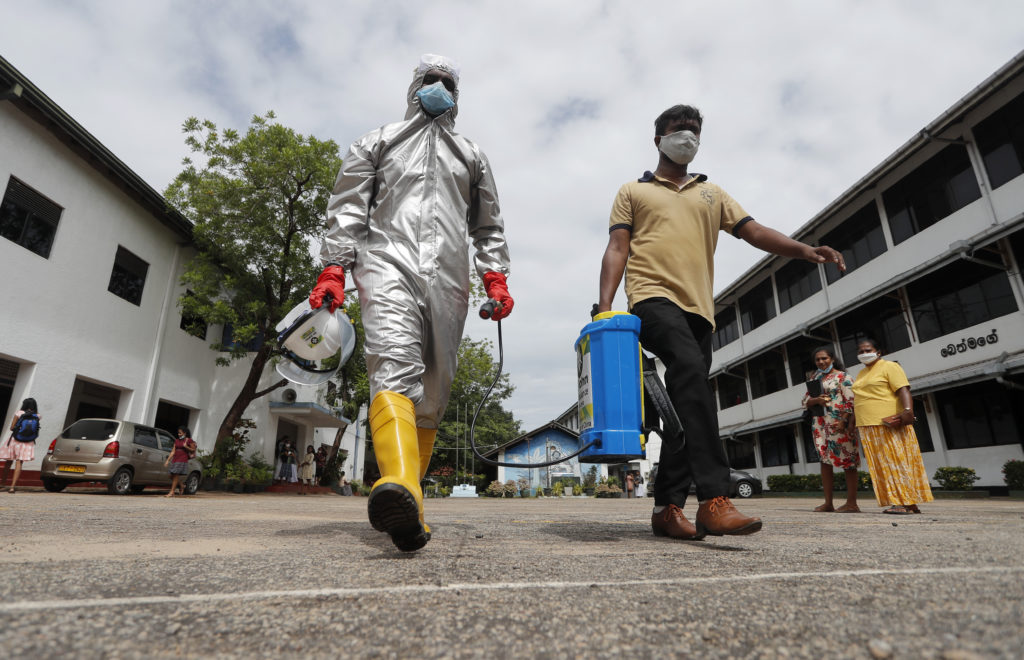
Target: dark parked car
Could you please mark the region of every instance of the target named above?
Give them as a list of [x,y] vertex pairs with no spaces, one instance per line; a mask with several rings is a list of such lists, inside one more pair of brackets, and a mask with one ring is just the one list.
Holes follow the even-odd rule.
[[[736,470],[730,468],[730,497],[747,498],[751,497],[756,494],[761,494],[763,490],[763,486],[760,480],[756,477],[748,472]],[[657,475],[658,465],[655,465],[652,469],[649,476],[647,486],[647,497],[654,497],[654,486]],[[695,494],[695,486],[691,485],[690,492]]]
[[[174,438],[166,431],[125,421],[109,419],[83,419],[77,421],[63,431],[50,445],[41,465],[40,476],[46,491],[59,492],[74,482],[104,482],[110,493],[122,495],[141,492],[145,487],[170,488],[171,479],[164,462],[173,448]],[[193,458],[189,463],[189,471],[184,480],[184,493],[195,494],[202,476],[202,465]]]

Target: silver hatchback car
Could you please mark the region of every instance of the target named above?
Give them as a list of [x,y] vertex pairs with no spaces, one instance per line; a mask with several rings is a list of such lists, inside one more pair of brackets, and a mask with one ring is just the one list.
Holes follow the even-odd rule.
[[[74,482],[104,482],[111,494],[125,495],[140,492],[146,487],[170,488],[171,479],[164,462],[173,448],[174,438],[165,431],[131,422],[109,419],[82,419],[75,422],[52,441],[42,462],[40,476],[46,491],[59,492]],[[192,458],[184,483],[185,494],[194,494],[198,489],[202,475],[202,465]]]

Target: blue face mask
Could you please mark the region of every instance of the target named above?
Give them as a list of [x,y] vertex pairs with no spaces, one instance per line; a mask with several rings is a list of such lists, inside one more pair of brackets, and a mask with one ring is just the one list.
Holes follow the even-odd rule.
[[419,98],[421,107],[429,114],[435,117],[440,115],[455,105],[454,99],[440,81],[420,89],[416,92],[416,96]]

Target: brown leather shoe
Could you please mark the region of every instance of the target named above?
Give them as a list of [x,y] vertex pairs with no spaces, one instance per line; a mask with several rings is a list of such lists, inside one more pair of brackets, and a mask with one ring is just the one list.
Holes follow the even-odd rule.
[[703,534],[698,535],[697,528],[684,515],[681,509],[673,503],[667,506],[659,513],[652,513],[651,523],[654,536],[667,536],[673,538],[687,540],[698,540],[703,538]]
[[701,535],[709,534],[717,536],[728,535],[745,535],[754,533],[760,530],[763,522],[758,518],[745,516],[739,512],[727,497],[721,496],[700,503],[697,514],[696,521],[697,533]]

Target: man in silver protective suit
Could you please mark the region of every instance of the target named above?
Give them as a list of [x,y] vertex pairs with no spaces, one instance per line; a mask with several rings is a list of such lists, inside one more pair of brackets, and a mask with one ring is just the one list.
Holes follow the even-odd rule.
[[474,264],[489,296],[501,306],[490,316],[496,321],[508,315],[514,306],[506,285],[509,258],[495,185],[487,158],[475,143],[453,132],[459,95],[459,68],[449,59],[435,55],[422,56],[407,94],[408,108],[404,121],[388,124],[356,140],[345,157],[327,209],[328,232],[320,256],[325,267],[308,299],[313,308],[321,307],[329,293],[331,311],[343,302],[345,272],[353,274],[359,295],[366,338],[365,349],[371,396],[369,423],[381,478],[373,485],[368,502],[369,521],[376,530],[387,532],[401,551],[416,551],[430,541],[430,528],[424,523],[421,483],[431,458],[436,432],[448,400],[469,300],[469,239],[475,249]]

